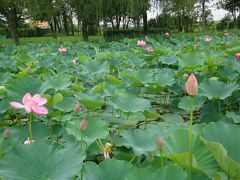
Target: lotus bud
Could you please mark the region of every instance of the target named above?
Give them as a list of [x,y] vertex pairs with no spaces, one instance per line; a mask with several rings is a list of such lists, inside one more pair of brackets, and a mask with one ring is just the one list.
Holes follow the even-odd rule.
[[162,149],[164,145],[164,143],[161,137],[158,136],[156,140],[156,145],[157,149]]
[[74,108],[73,110],[75,113],[79,113],[81,108],[81,105],[78,103],[77,103]]
[[235,54],[235,58],[238,59],[240,59],[240,53],[236,53],[238,54]]
[[5,139],[11,136],[11,133],[9,129],[6,129],[3,134],[3,138]]
[[81,131],[85,131],[87,127],[87,121],[84,119],[83,119],[80,124],[80,129]]
[[192,73],[188,78],[185,85],[185,89],[188,95],[192,96],[196,96],[198,93],[198,82],[194,74]]

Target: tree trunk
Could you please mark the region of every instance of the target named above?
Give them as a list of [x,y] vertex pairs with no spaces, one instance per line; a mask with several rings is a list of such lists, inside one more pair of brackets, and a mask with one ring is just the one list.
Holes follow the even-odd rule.
[[147,19],[147,12],[145,11],[144,10],[142,14],[143,18],[143,33],[146,34],[147,34],[148,30],[148,26],[147,22],[148,24]]
[[69,35],[69,32],[67,19],[67,15],[64,9],[62,16],[63,16],[63,25],[64,31],[66,35]]
[[84,41],[88,41],[88,24],[85,19],[84,21],[83,19],[82,24],[82,34]]
[[71,26],[71,35],[74,35],[74,26],[72,16],[69,17],[69,18]]
[[206,29],[206,23],[205,10],[205,0],[202,0],[202,30],[205,31]]
[[19,44],[19,36],[17,28],[17,12],[16,7],[12,7],[8,18],[9,28],[11,36],[12,41],[16,44]]
[[53,38],[57,39],[56,38],[56,33],[54,29],[54,25],[53,25],[52,21],[49,21],[49,24],[52,32]]
[[116,29],[120,29],[121,17],[122,16],[116,16]]

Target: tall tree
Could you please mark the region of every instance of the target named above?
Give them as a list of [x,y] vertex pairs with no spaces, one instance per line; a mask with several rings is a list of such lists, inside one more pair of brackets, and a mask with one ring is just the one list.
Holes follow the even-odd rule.
[[21,0],[2,0],[0,4],[0,15],[5,19],[6,19],[11,36],[12,40],[15,44],[18,44],[19,42],[19,37],[18,30],[17,30],[19,18],[20,18],[23,12],[23,3],[25,3]]
[[88,37],[90,33],[98,29],[99,27],[99,23],[102,18],[102,10],[103,12],[102,5],[102,0],[69,0],[70,4],[71,4],[72,8],[74,8],[78,18],[78,21],[82,23],[82,33],[84,40],[88,41]]
[[240,10],[240,1],[238,0],[219,0],[218,5],[219,7],[224,9],[230,12],[233,18],[234,22],[235,24],[237,20],[237,14]]

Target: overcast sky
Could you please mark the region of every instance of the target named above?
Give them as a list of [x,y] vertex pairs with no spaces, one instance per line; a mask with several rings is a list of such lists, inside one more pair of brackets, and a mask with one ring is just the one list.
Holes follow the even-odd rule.
[[[213,15],[213,19],[217,21],[222,19],[222,18],[229,12],[222,9],[218,9],[213,5],[219,0],[215,0],[210,3],[206,3],[207,6],[210,7],[211,10]],[[149,19],[152,18],[156,17],[157,14],[156,9],[151,9],[148,13],[148,17]]]

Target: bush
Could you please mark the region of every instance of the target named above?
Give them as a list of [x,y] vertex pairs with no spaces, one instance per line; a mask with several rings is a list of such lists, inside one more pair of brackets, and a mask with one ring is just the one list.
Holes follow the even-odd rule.
[[[104,38],[107,39],[115,39],[127,37],[130,38],[138,36],[144,35],[143,30],[141,29],[109,29],[105,31],[104,32]],[[148,30],[148,34],[161,34],[166,32],[170,32],[171,31],[167,28],[156,28],[154,29],[150,29]]]
[[[18,28],[19,37],[36,37],[43,36],[48,33],[49,33],[49,30],[42,29],[36,28]],[[0,35],[4,35],[9,38],[10,36],[10,31],[9,33],[8,29],[4,28],[0,28]]]
[[240,30],[240,14],[237,18],[237,26]]
[[3,28],[0,28],[0,35],[2,36],[4,36],[2,35],[7,36],[8,32],[7,29]]
[[235,27],[235,23],[232,21],[233,22],[229,22],[229,26],[228,27],[229,29],[233,29]]

